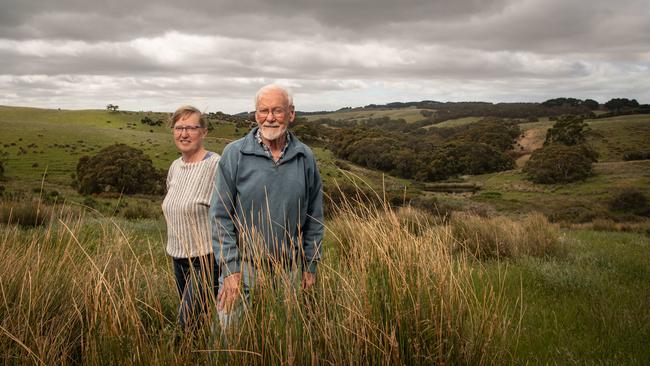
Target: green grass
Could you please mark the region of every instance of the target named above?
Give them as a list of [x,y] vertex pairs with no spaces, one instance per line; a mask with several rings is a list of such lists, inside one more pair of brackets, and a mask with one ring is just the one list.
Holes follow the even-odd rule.
[[425,128],[445,128],[456,127],[464,125],[471,124],[477,122],[484,117],[465,117],[461,118],[446,120],[440,123],[428,126],[423,127]]
[[507,298],[512,299],[522,294],[524,314],[521,324],[518,346],[514,352],[513,362],[519,364],[643,364],[650,359],[650,348],[646,346],[650,335],[650,258],[647,254],[650,249],[650,238],[639,234],[623,233],[609,233],[581,230],[564,232],[569,253],[566,258],[549,260],[528,258],[506,263],[493,263],[486,265],[494,278],[507,271],[504,287]]
[[532,129],[546,129],[551,128],[555,121],[551,121],[546,117],[543,118],[538,118],[540,119],[536,122],[527,122],[519,124],[519,126],[522,131],[526,131]]
[[[6,163],[4,176],[33,183],[41,180],[47,170],[47,181],[61,185],[68,185],[71,180],[70,174],[75,171],[79,156],[96,154],[102,148],[114,143],[124,143],[142,150],[151,157],[156,167],[167,168],[173,160],[179,157],[168,126],[148,126],[139,121],[146,115],[164,119],[166,114],[159,114],[139,112],[111,112],[99,110],[87,110],[73,111],[10,107],[0,107],[0,134],[3,138],[0,148],[0,156]],[[206,148],[220,153],[227,142],[240,136],[233,125],[221,125],[206,138]]]
[[[0,106],[0,134],[4,137],[0,146],[0,159],[5,160],[5,175],[8,179],[1,183],[10,191],[40,191],[42,183],[45,192],[55,190],[80,203],[82,199],[70,186],[72,179],[71,174],[75,172],[78,159],[84,155],[93,155],[102,148],[114,143],[123,143],[142,149],[152,160],[156,167],[165,169],[179,156],[168,126],[149,126],[139,122],[145,115],[153,119],[164,119],[169,116],[165,113],[89,110],[73,111]],[[353,169],[348,174],[335,166],[336,159],[330,150],[314,147],[324,184],[334,184],[334,180],[349,181],[351,172],[379,192],[384,184],[388,190],[411,184],[407,181],[394,178],[378,172],[348,164]],[[235,128],[234,124],[219,124],[209,134],[205,142],[206,149],[221,153],[227,143],[244,135],[248,130]],[[409,109],[401,113],[414,114],[413,110]],[[21,148],[27,152],[18,154]],[[133,200],[125,196],[126,201]]]
[[650,115],[632,115],[592,120],[588,120],[587,123],[594,133],[589,139],[589,141],[600,155],[599,160],[605,162],[622,160],[625,152],[632,150],[644,150],[646,151],[650,149]]
[[[483,190],[471,198],[472,201],[493,205],[498,211],[515,215],[526,212],[539,211],[551,216],[556,215],[557,219],[571,219],[571,215],[583,215],[584,217],[573,216],[575,222],[590,221],[594,218],[617,218],[608,211],[607,205],[614,195],[626,188],[636,188],[650,196],[650,161],[595,163],[594,168],[595,175],[583,181],[560,185],[548,185],[536,184],[526,180],[524,174],[517,170],[469,177],[468,181],[481,184]],[[568,217],[562,217],[564,211]]]
[[[388,117],[392,119],[403,119],[408,123],[416,122],[425,119],[421,113],[422,109],[411,107],[410,108],[390,109],[355,110],[330,113],[317,115],[312,115],[306,116],[309,121],[325,118],[348,121],[359,121],[374,118]],[[432,112],[432,110],[424,110],[427,111]]]

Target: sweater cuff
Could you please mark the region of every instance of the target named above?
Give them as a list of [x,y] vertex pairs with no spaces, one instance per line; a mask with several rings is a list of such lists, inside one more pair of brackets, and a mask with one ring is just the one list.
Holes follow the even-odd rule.
[[318,263],[317,261],[312,261],[308,262],[303,262],[302,267],[304,272],[316,273],[317,269]]
[[224,278],[236,273],[239,273],[241,270],[241,264],[239,260],[234,260],[236,261],[227,262],[222,268],[223,276]]

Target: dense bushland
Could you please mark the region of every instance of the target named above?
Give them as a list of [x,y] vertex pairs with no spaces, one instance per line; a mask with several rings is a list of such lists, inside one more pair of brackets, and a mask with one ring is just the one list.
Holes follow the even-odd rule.
[[330,141],[330,148],[339,157],[369,168],[384,171],[400,177],[428,181],[441,180],[464,174],[479,174],[510,169],[514,166],[514,160],[504,152],[510,149],[519,133],[518,125],[498,120],[485,120],[478,123],[447,130],[449,131],[424,134],[406,134],[375,129],[356,128],[336,130]]
[[585,179],[591,175],[593,163],[597,160],[597,154],[593,148],[586,143],[587,126],[583,119],[575,116],[564,116],[557,119],[556,123],[547,132],[543,147],[534,151],[524,167],[523,171],[533,182],[545,184],[567,183]]

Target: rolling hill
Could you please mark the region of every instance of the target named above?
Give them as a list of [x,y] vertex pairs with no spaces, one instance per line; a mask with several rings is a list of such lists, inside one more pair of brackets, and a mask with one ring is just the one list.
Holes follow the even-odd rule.
[[[435,196],[438,201],[456,207],[468,206],[514,214],[536,210],[558,218],[577,212],[583,221],[602,216],[607,209],[605,204],[612,194],[626,188],[635,188],[650,195],[650,161],[623,162],[622,155],[629,150],[647,149],[650,138],[650,115],[627,115],[586,121],[590,128],[589,141],[600,154],[599,162],[595,166],[596,175],[582,182],[558,186],[537,185],[527,181],[519,169],[532,151],[542,146],[546,131],[554,123],[547,118],[541,118],[536,122],[522,122],[519,126],[522,133],[515,148],[524,155],[518,159],[518,169],[498,173],[462,177],[457,181],[480,185],[480,192],[471,196],[424,192],[421,183],[398,178],[337,159],[327,146],[314,145],[322,175],[326,185],[332,186],[335,181],[362,180],[378,191],[384,190],[396,192],[408,191],[406,197]],[[142,118],[165,119],[169,116],[164,113],[92,110],[56,110],[2,106],[0,110],[0,158],[4,163],[6,178],[2,183],[8,191],[36,191],[42,186],[63,192],[68,198],[81,199],[70,186],[79,157],[93,154],[112,143],[124,143],[143,150],[158,168],[167,168],[178,155],[167,126],[150,126],[141,122]],[[307,122],[324,118],[354,123],[370,118],[404,119],[406,124],[426,120],[420,108],[408,108],[345,110],[328,114],[306,116]],[[242,136],[248,129],[238,127],[232,121],[214,120],[214,127],[206,141],[206,148],[220,153],[227,143]],[[433,127],[440,129],[475,123],[481,119],[477,116],[452,119],[433,125],[424,126],[422,131]]]

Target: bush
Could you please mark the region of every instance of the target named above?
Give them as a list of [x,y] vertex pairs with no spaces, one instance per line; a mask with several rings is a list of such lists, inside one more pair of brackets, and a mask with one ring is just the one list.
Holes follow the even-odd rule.
[[604,220],[612,217],[605,207],[598,205],[594,205],[592,201],[584,200],[567,199],[560,202],[553,203],[542,209],[542,211],[548,218],[552,222],[565,224],[570,223],[577,224],[591,222],[596,219],[603,218]]
[[164,192],[164,173],[154,168],[152,160],[140,150],[123,144],[115,144],[102,149],[95,155],[91,157],[85,156],[81,157],[77,165],[78,192],[85,194],[108,192],[130,194],[138,193],[153,194],[160,194]]
[[556,143],[571,146],[581,144],[586,141],[586,132],[588,131],[588,127],[582,118],[570,115],[558,118],[556,123],[547,132],[544,145],[547,145]]
[[503,217],[484,218],[470,213],[454,213],[450,224],[452,233],[458,244],[459,249],[467,251],[479,259],[492,258],[513,258],[525,255],[541,257],[564,254],[564,250],[559,241],[559,229],[554,225],[549,223],[545,216],[539,213],[530,214],[521,222],[516,222],[510,219]]
[[593,151],[584,145],[572,146],[567,146],[559,144],[552,144],[534,151],[524,167],[523,172],[527,174],[529,179],[536,183],[548,184],[561,183],[567,183],[585,179],[592,174],[592,164],[594,160]]
[[629,188],[620,192],[609,201],[609,210],[630,213],[642,216],[650,216],[650,206],[647,197],[639,190]]
[[51,216],[52,212],[51,208],[44,205],[40,205],[36,202],[26,201],[5,201],[0,203],[0,223],[7,224],[18,225],[26,227],[31,227],[42,226],[46,224]]
[[335,166],[340,169],[348,171],[352,170],[351,165],[343,161],[339,160],[335,160],[334,163]]
[[144,219],[156,218],[160,216],[162,210],[158,209],[153,209],[149,206],[145,204],[141,203],[134,203],[136,204],[131,204],[122,209],[121,213],[123,217],[129,220]]
[[449,217],[451,217],[452,212],[452,208],[448,205],[439,201],[436,197],[432,196],[418,196],[411,200],[410,205],[421,210],[426,212],[434,216],[440,217],[443,221],[447,221]]
[[629,151],[623,154],[623,160],[627,161],[640,160],[649,160],[650,158],[650,150],[645,150],[647,151]]
[[618,225],[612,220],[610,219],[596,219],[592,221],[592,229],[596,231],[618,231],[619,229]]
[[357,207],[362,209],[366,206],[376,208],[384,206],[384,203],[377,193],[364,186],[359,186],[352,182],[344,181],[335,181],[334,184],[325,185],[323,189],[324,197],[324,213],[326,217],[331,217],[342,210],[355,211]]

